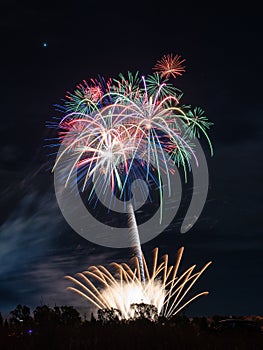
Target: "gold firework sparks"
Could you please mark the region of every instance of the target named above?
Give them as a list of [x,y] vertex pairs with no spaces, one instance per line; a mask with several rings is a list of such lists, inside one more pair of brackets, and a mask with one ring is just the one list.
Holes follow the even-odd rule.
[[202,274],[211,263],[211,260],[203,266],[199,271],[195,272],[196,265],[191,266],[178,277],[178,270],[183,254],[184,248],[182,247],[178,250],[176,260],[174,265],[169,266],[167,254],[162,257],[162,261],[158,264],[158,247],[153,250],[153,263],[151,273],[143,254],[142,256],[145,274],[145,280],[143,281],[140,274],[140,263],[138,257],[134,257],[131,264],[114,262],[109,265],[115,270],[115,273],[110,272],[110,269],[100,265],[96,266],[92,266],[86,271],[76,274],[76,277],[66,276],[66,278],[73,282],[77,287],[68,287],[68,289],[75,292],[93,304],[98,309],[119,309],[121,319],[130,319],[134,318],[134,311],[131,305],[144,303],[155,306],[158,311],[158,315],[169,318],[177,313],[193,301],[203,295],[208,295],[207,291],[201,292],[187,299],[187,294]]
[[185,71],[185,66],[181,65],[185,62],[185,59],[181,59],[181,56],[177,54],[177,55],[173,56],[172,54],[167,54],[169,55],[164,55],[156,64],[153,69],[159,73],[161,77],[165,78],[169,78],[171,75],[174,79],[175,78],[179,75],[181,76]]

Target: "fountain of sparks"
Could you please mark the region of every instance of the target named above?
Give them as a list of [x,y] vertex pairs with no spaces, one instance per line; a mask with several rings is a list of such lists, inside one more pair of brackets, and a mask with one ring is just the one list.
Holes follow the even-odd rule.
[[119,309],[118,318],[127,320],[136,318],[132,305],[141,303],[154,306],[157,310],[159,316],[170,318],[186,307],[190,303],[201,296],[209,294],[206,290],[188,298],[187,294],[202,274],[212,262],[207,262],[199,271],[195,272],[196,265],[191,266],[179,276],[178,271],[184,249],[183,247],[178,250],[176,261],[174,265],[169,266],[167,254],[162,257],[162,262],[158,263],[158,247],[153,250],[153,263],[151,272],[143,254],[142,254],[145,276],[144,281],[141,275],[138,256],[133,257],[133,264],[121,263],[114,262],[109,265],[116,271],[111,273],[110,269],[100,265],[96,266],[92,266],[86,271],[77,273],[75,277],[67,276],[65,277],[76,285],[75,287],[68,287],[68,289],[80,295],[93,304],[98,310],[111,309]]

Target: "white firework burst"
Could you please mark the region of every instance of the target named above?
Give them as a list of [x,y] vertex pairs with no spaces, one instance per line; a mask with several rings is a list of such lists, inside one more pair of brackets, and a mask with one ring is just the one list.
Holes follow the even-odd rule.
[[158,263],[158,247],[153,250],[153,264],[151,273],[149,269],[143,254],[142,255],[145,276],[142,279],[139,257],[135,256],[132,264],[114,262],[110,264],[115,271],[115,273],[110,272],[110,269],[101,265],[95,266],[91,266],[88,270],[81,273],[77,273],[76,277],[66,276],[66,278],[72,281],[77,287],[68,287],[68,289],[73,291],[80,295],[93,304],[98,309],[115,309],[119,310],[118,317],[121,319],[133,319],[135,314],[132,304],[146,304],[154,306],[157,310],[159,316],[163,316],[169,318],[180,311],[193,301],[201,296],[209,294],[207,291],[201,292],[187,299],[187,294],[201,275],[211,263],[211,260],[203,266],[200,271],[194,272],[196,265],[191,266],[178,277],[178,270],[183,254],[184,248],[182,247],[178,250],[176,260],[174,265],[168,266],[168,254],[162,256],[162,262]]

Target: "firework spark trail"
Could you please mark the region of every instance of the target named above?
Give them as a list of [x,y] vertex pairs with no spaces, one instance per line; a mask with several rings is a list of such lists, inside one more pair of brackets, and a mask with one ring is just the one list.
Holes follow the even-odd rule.
[[[118,263],[114,262],[110,265],[115,268],[115,274],[103,266],[92,266],[89,270],[76,275],[82,279],[82,282],[77,278],[69,276],[64,276],[79,287],[78,288],[72,287],[67,288],[80,295],[86,299],[99,309],[118,309],[121,313],[121,319],[132,319],[134,315],[131,305],[144,303],[155,306],[158,310],[158,314],[170,318],[184,308],[190,303],[201,296],[209,294],[205,291],[197,294],[186,301],[184,300],[187,294],[206,269],[212,263],[210,261],[204,265],[200,271],[193,273],[196,266],[194,265],[189,268],[179,277],[177,275],[184,248],[179,249],[174,266],[168,266],[168,255],[163,256],[163,260],[158,266],[158,247],[153,250],[153,265],[151,274],[142,253],[146,275],[143,282],[140,275],[140,270],[139,257],[137,256],[133,260],[134,267],[125,263]],[[99,283],[101,287],[96,287],[94,283]]]

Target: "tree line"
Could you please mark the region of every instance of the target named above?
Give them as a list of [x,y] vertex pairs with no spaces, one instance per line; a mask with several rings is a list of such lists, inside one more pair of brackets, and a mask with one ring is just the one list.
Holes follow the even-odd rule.
[[[240,332],[231,330],[227,332],[217,332],[217,325],[228,316],[216,315],[209,317],[197,317],[189,318],[184,313],[168,318],[158,316],[155,306],[143,304],[134,304],[130,307],[134,310],[133,319],[122,320],[119,309],[99,309],[96,315],[91,314],[89,318],[81,316],[78,310],[71,306],[55,306],[41,305],[36,307],[32,313],[28,306],[19,304],[10,312],[9,317],[4,319],[0,313],[0,350],[18,349],[22,350],[41,349],[55,350],[106,349],[180,349],[225,350],[229,349],[250,350],[262,350],[263,338],[261,333],[249,332],[244,329]],[[257,323],[263,327],[262,319]]]

